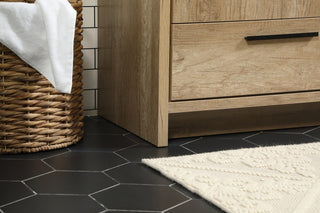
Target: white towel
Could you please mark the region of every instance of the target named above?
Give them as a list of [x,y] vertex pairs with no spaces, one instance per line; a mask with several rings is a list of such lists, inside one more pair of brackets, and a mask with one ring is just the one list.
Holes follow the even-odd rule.
[[58,91],[65,93],[71,93],[72,85],[73,63],[73,50],[74,36],[76,17],[76,12],[67,0],[37,0],[34,4],[14,2],[0,2],[0,42],[10,49],[23,60],[47,78]]

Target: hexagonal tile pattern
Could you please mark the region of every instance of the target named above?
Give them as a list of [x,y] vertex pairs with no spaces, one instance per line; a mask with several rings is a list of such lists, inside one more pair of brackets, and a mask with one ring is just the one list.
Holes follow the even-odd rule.
[[40,160],[15,160],[3,159],[1,160],[0,161],[0,180],[24,180],[47,172],[52,171],[52,169]]
[[27,197],[33,195],[33,194],[25,185],[20,182],[14,182],[0,181],[0,206],[2,206],[11,202]]
[[21,212],[40,213],[96,213],[100,212],[105,209],[87,196],[72,196],[50,195],[38,195],[30,198],[26,199],[5,207],[2,209],[6,213],[17,213]]
[[[133,211],[135,212],[131,211],[124,211],[120,210],[122,211],[108,211],[105,213],[150,213],[150,211]],[[153,213],[157,213],[159,212],[153,211],[151,212]]]
[[122,135],[106,135],[100,134],[98,135],[85,135],[83,139],[81,141],[74,145],[70,147],[71,150],[80,151],[87,151],[106,152],[111,152],[119,150],[128,147],[138,144]]
[[151,184],[159,184],[168,185],[172,183],[173,182],[163,176],[158,172],[150,168],[143,164],[139,163],[131,163],[113,169],[106,172],[105,173],[121,183],[130,183]]
[[45,160],[45,161],[53,167],[58,170],[72,170],[101,171],[123,164],[127,162],[127,161],[113,153],[97,152],[70,152],[65,154],[50,158]]
[[34,191],[38,193],[55,194],[82,194],[80,195],[89,194],[109,187],[118,184],[105,175],[101,173],[95,172],[61,172],[57,171],[46,175],[44,175],[28,181],[26,181],[26,184],[31,187]]
[[251,148],[256,147],[258,146],[252,144],[245,141],[240,138],[235,137],[233,138],[225,138],[221,136],[212,136],[210,137],[204,137],[201,139],[194,142],[189,143],[183,146],[197,153],[208,152],[226,150],[232,149],[247,148]]
[[45,151],[33,153],[21,154],[4,154],[0,155],[0,159],[15,159],[32,160],[38,160],[46,158],[53,156],[58,155],[69,152],[70,150],[67,148],[62,148],[64,149],[59,149],[55,150]]
[[[63,149],[29,154],[7,155],[0,155],[0,213],[41,212],[68,212],[85,212],[114,213],[118,212],[127,213],[133,212],[138,213],[184,213],[205,212],[219,213],[224,212],[205,201],[199,196],[163,176],[158,172],[140,163],[142,158],[149,158],[174,156],[214,151],[270,145],[300,143],[320,141],[320,127],[307,127],[290,129],[220,135],[169,140],[169,148],[157,148],[144,140],[100,117],[85,117],[85,138],[77,144]],[[39,194],[34,195],[34,191]]]
[[189,199],[172,189],[168,186],[157,186],[135,185],[120,185],[93,195],[93,197],[107,208],[111,210],[120,210],[155,211],[162,211],[185,201]]
[[100,117],[95,116],[93,117],[85,117],[84,122],[84,126],[85,134],[114,134],[121,135],[127,133],[127,131],[120,127]]
[[264,146],[282,145],[297,144],[305,143],[316,142],[317,140],[309,136],[302,134],[279,133],[266,132],[259,134],[252,137],[247,138],[247,140],[259,145]]
[[225,212],[218,208],[203,200],[192,200],[188,202],[178,206],[178,207],[171,209],[168,211],[165,212],[167,213],[181,213],[192,212],[211,213],[225,213]]
[[187,197],[191,198],[192,199],[203,199],[200,196],[188,190],[184,187],[177,183],[174,184],[169,186],[172,188],[181,193]]
[[316,138],[320,140],[320,128],[317,128],[311,131],[306,133],[306,135],[309,135]]
[[141,159],[146,158],[153,158],[160,157],[175,156],[191,154],[193,154],[193,153],[179,146],[173,146],[161,148],[156,148],[155,146],[148,144],[139,144],[139,145],[128,148],[117,152],[119,154],[130,161],[135,162],[141,162]]

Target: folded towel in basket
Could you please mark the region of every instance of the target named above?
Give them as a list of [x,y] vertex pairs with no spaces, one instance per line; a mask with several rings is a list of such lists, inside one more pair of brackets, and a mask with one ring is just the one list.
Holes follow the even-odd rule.
[[37,0],[34,4],[14,2],[0,2],[0,42],[10,49],[28,64],[46,77],[58,91],[65,93],[71,93],[72,85],[73,63],[73,50],[76,16],[76,12],[67,0]]

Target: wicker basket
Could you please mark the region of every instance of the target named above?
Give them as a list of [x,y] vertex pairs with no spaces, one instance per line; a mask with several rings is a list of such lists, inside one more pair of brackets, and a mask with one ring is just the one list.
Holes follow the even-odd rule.
[[[69,0],[72,6],[78,11],[75,34],[74,51],[73,85],[71,94],[64,94],[57,91],[45,77],[29,66],[11,51],[0,43],[0,153],[10,153],[33,152],[62,148],[77,142],[83,137],[82,82],[82,47],[81,43],[82,39],[82,0]],[[0,0],[8,2],[24,2],[33,3],[35,0]]]

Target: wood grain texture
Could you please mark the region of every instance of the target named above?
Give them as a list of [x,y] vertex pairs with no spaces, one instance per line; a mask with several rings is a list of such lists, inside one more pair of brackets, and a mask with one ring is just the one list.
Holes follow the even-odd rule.
[[245,20],[274,19],[310,17],[315,17],[320,16],[320,0],[240,0],[172,0],[173,15],[172,22],[177,23],[204,22],[224,21]]
[[169,65],[170,13],[170,1],[166,0],[99,0],[99,110],[99,114],[113,122],[123,127],[146,140],[158,146],[166,146],[168,142],[168,115]]
[[298,104],[305,103],[320,102],[320,92],[304,92],[300,93],[293,93],[273,95],[253,96],[244,97],[226,98],[212,99],[189,101],[185,101],[169,102],[169,113],[187,113],[192,112],[207,111],[229,109],[235,109],[242,108],[255,107],[274,106],[279,105]]
[[275,129],[290,128],[308,126],[316,126],[320,124],[320,102],[316,103],[311,103],[287,105],[276,106],[258,107],[234,109],[207,111],[187,113],[178,113],[169,115],[169,138],[189,137],[202,135],[225,134],[230,133],[254,131]]
[[310,38],[282,39],[263,41],[252,41],[248,42],[243,38],[248,36],[313,32],[320,32],[320,19],[316,18],[309,19],[239,22],[173,25],[172,30],[172,82],[171,100],[179,100],[198,99],[218,97],[243,96],[248,95],[282,93],[286,92],[316,90],[320,89],[320,74],[319,70],[320,64],[320,41],[319,37]]

